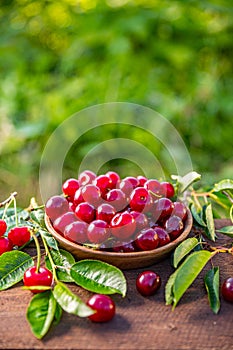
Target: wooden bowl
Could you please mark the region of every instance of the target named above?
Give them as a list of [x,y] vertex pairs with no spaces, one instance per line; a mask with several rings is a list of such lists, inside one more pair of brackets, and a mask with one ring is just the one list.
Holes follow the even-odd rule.
[[68,251],[75,257],[80,260],[81,259],[95,259],[103,261],[118,267],[121,269],[130,269],[146,267],[151,265],[164,259],[169,256],[174,249],[185,239],[186,239],[191,230],[193,221],[191,212],[188,209],[188,216],[186,220],[184,229],[181,235],[175,240],[164,246],[148,251],[131,252],[127,253],[113,252],[108,252],[104,251],[96,250],[71,242],[55,231],[47,215],[45,215],[45,223],[48,230],[59,243],[60,247]]

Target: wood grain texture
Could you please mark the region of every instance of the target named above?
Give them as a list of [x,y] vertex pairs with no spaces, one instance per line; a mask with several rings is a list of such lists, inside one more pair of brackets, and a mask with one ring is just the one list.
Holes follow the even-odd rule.
[[[233,334],[232,330],[233,320],[233,305],[222,300],[220,312],[216,316],[210,311],[203,282],[204,270],[198,277],[182,298],[176,309],[172,311],[170,306],[165,306],[164,297],[164,289],[167,279],[173,270],[169,258],[159,263],[152,265],[150,269],[159,273],[162,279],[162,285],[159,291],[153,296],[144,298],[137,293],[135,285],[136,276],[145,269],[128,270],[124,272],[128,283],[128,290],[126,298],[116,295],[112,296],[116,303],[116,315],[111,322],[104,324],[94,324],[87,319],[83,319],[64,313],[60,324],[50,331],[42,341],[35,339],[31,332],[26,319],[26,309],[31,297],[31,293],[21,289],[22,283],[8,290],[0,292],[0,327],[1,331],[0,342],[0,349],[139,349],[151,349],[160,350],[175,349],[194,350],[199,349],[212,350],[217,349],[228,350],[233,349]],[[233,276],[233,257],[227,254],[220,254],[215,257],[214,264],[220,266],[221,284],[226,277]],[[78,294],[84,301],[92,294],[71,283],[71,290]],[[215,223],[217,227],[224,226],[230,222],[219,220]],[[221,235],[218,241],[222,244],[229,239]]]

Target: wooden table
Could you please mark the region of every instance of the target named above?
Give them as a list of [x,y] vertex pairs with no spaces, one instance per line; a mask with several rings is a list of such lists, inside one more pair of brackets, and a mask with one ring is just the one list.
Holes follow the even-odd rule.
[[[166,306],[164,300],[164,287],[169,276],[173,271],[169,259],[152,266],[149,268],[159,273],[162,279],[162,286],[155,296],[144,298],[136,291],[135,282],[137,275],[143,269],[124,271],[128,284],[128,290],[127,295],[124,299],[117,295],[112,296],[117,306],[115,318],[110,322],[103,324],[95,324],[87,319],[82,319],[64,312],[60,323],[47,334],[42,341],[36,339],[32,334],[26,319],[26,309],[31,297],[31,293],[22,289],[20,284],[6,291],[0,292],[0,349],[119,349],[192,349],[210,349],[233,350],[233,305],[221,299],[221,308],[218,315],[214,315],[209,307],[203,281],[204,270],[199,276],[183,297],[174,312],[170,306]],[[215,257],[215,265],[220,266],[220,272],[221,284],[226,277],[233,276],[233,257],[228,254],[220,254]],[[87,300],[91,293],[85,291],[75,285],[71,285],[71,289],[80,296],[83,300]],[[216,220],[217,228],[231,224],[225,220]],[[220,245],[226,241],[225,237],[221,235]]]

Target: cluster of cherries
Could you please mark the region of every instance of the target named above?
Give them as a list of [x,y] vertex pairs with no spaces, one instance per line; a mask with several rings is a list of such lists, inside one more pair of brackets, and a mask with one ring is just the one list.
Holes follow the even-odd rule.
[[184,204],[180,202],[172,201],[174,194],[174,188],[172,184],[168,182],[160,182],[155,179],[148,179],[143,176],[121,178],[116,172],[110,171],[103,175],[98,176],[91,171],[87,170],[79,175],[78,179],[71,178],[65,181],[62,187],[63,195],[52,196],[46,203],[45,210],[52,223],[55,230],[69,240],[75,243],[88,245],[103,250],[118,252],[130,252],[150,250],[163,246],[176,239],[183,231],[187,214],[187,209]]
[[5,220],[1,219],[0,220],[0,255],[4,253],[5,252],[10,251],[12,250],[14,246],[20,247],[27,243],[30,239],[31,235],[29,228],[25,226],[18,226],[10,229],[6,236],[7,228],[7,224]]

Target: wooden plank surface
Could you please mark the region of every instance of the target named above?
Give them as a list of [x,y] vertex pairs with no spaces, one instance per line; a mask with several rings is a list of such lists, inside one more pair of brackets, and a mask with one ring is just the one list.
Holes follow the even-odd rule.
[[[64,312],[60,324],[54,328],[41,340],[37,340],[32,334],[26,319],[26,310],[31,297],[31,293],[22,289],[22,283],[6,291],[0,292],[0,349],[155,349],[159,350],[172,349],[202,349],[209,350],[217,349],[228,350],[233,349],[233,304],[228,303],[221,299],[221,309],[218,315],[214,315],[209,307],[203,281],[204,270],[183,297],[176,309],[172,311],[170,306],[165,306],[164,297],[164,287],[169,276],[173,271],[169,258],[149,268],[160,274],[162,281],[162,286],[155,296],[143,297],[136,291],[135,282],[137,276],[143,269],[124,271],[128,284],[128,291],[125,299],[115,294],[113,298],[116,303],[116,315],[111,322],[103,324],[95,324],[88,320],[79,318]],[[220,266],[220,272],[221,284],[226,277],[233,276],[233,256],[226,254],[220,254],[214,258],[214,264]],[[84,301],[92,294],[75,285],[71,285],[71,289],[80,296]],[[216,221],[217,227],[225,226],[230,221],[222,220]],[[218,244],[224,244],[227,239],[222,235]]]

